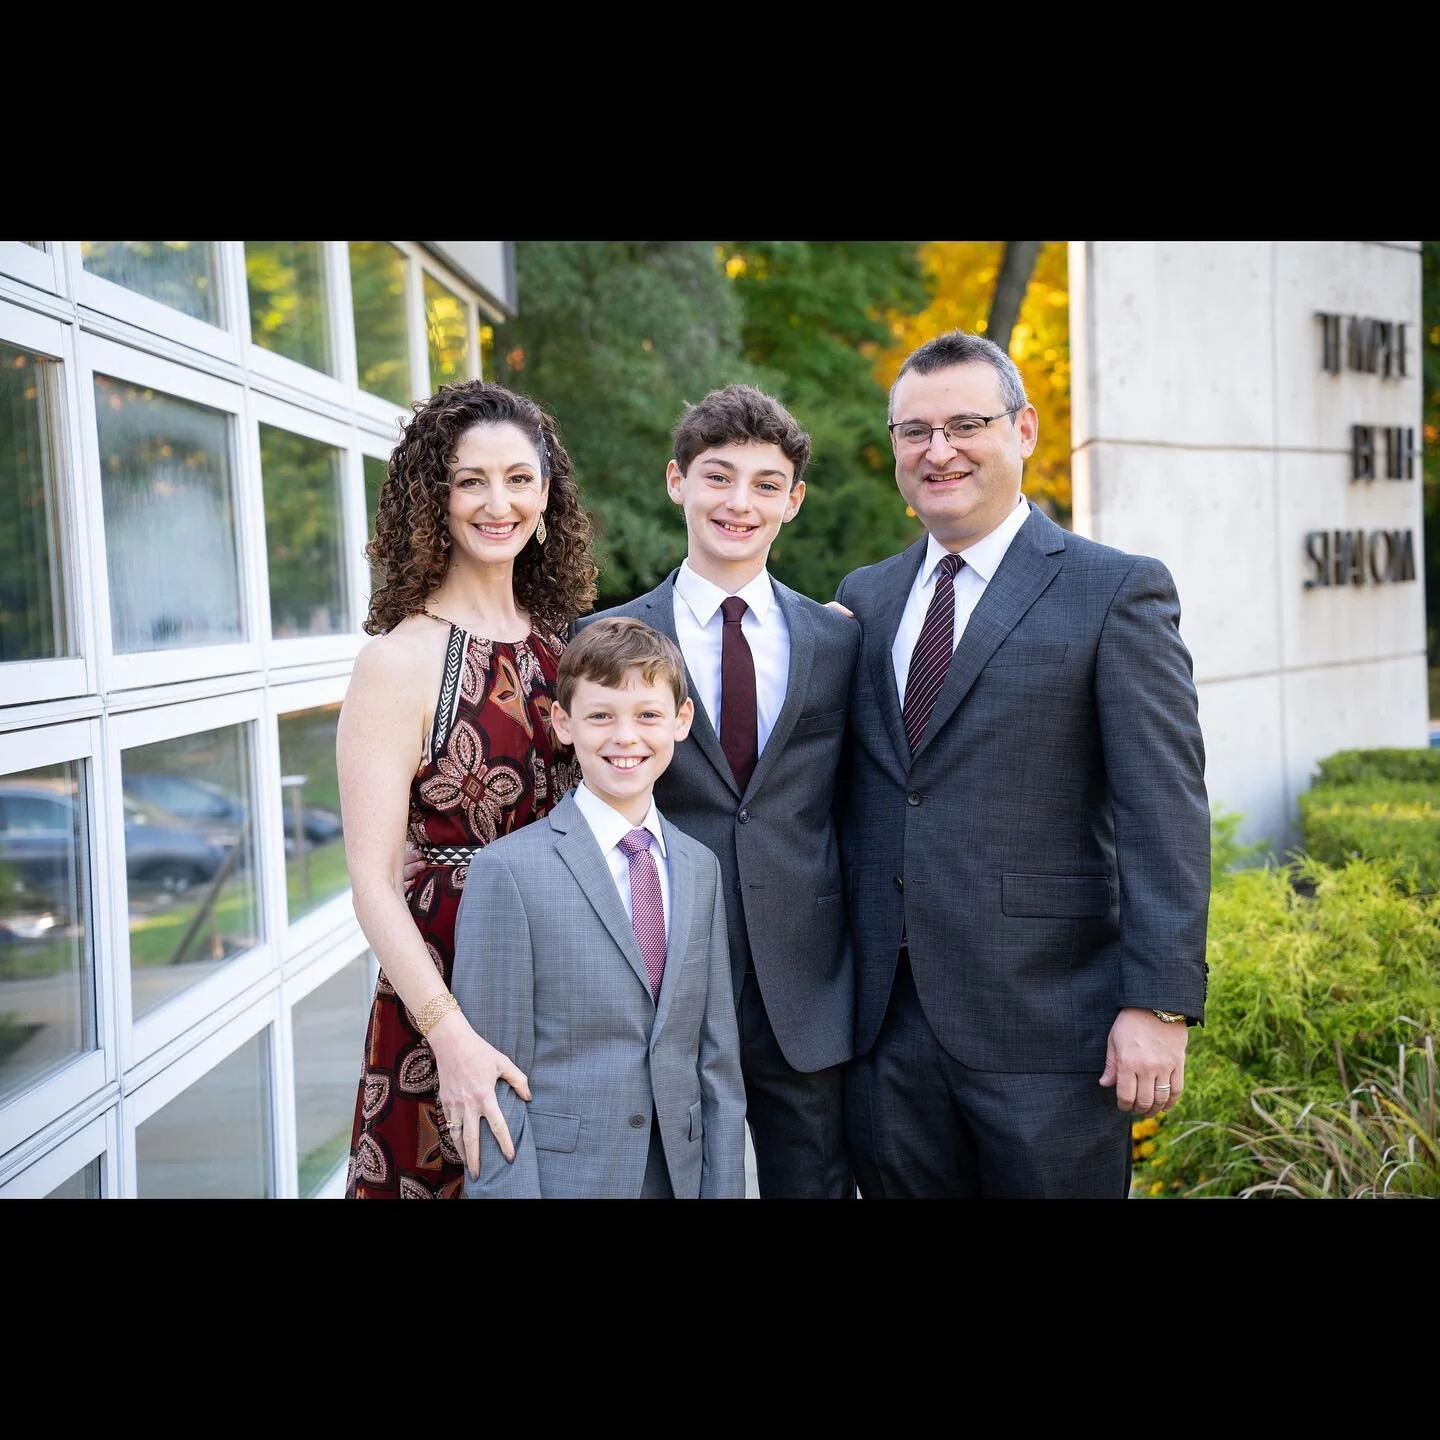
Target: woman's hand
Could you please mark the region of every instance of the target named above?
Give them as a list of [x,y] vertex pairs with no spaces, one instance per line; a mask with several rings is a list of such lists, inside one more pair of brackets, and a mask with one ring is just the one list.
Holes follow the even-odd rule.
[[475,1032],[462,1012],[455,1009],[432,1027],[426,1037],[437,1059],[439,1100],[456,1149],[461,1153],[471,1180],[479,1178],[480,1162],[481,1118],[488,1122],[495,1140],[508,1163],[515,1159],[514,1144],[496,1094],[496,1085],[502,1081],[510,1085],[524,1102],[531,1099],[527,1076],[506,1056]]

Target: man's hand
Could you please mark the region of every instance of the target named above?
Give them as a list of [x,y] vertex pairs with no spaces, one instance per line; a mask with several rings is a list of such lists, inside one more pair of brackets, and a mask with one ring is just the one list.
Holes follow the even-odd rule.
[[1165,1023],[1147,1009],[1127,1008],[1119,1010],[1108,1037],[1106,1065],[1099,1082],[1103,1087],[1115,1087],[1117,1108],[1138,1115],[1151,1116],[1174,1108],[1184,1088],[1184,1060],[1188,1035],[1187,1026],[1182,1023]]

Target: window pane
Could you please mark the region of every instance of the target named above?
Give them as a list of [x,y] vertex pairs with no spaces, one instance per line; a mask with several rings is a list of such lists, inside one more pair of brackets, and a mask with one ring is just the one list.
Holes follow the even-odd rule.
[[340,706],[336,704],[279,716],[278,726],[287,877],[287,913],[291,921],[350,888],[341,825],[336,757],[336,732]]
[[278,355],[327,374],[334,374],[326,294],[323,242],[271,242],[245,241],[245,261],[252,341]]
[[348,1156],[364,1040],[372,993],[366,956],[360,956],[296,1004],[292,1011],[296,1117],[299,1165],[298,1192],[304,1198],[313,1197]]
[[59,370],[55,362],[0,344],[0,662],[52,659],[69,653],[66,633],[56,480],[55,420],[51,400]]
[[[366,506],[366,529],[367,541],[373,539],[381,489],[387,477],[388,466],[385,460],[367,455],[362,458]],[[379,567],[370,565],[370,575],[372,592],[380,587],[385,579]]]
[[350,242],[348,249],[360,388],[405,408],[411,397],[407,315],[405,298],[407,265],[404,255],[388,242]]
[[206,1198],[256,1199],[273,1197],[268,1032],[261,1031],[136,1128],[137,1197],[177,1199]]
[[112,639],[117,654],[234,642],[245,638],[239,586],[229,419],[224,413],[97,374],[95,388],[110,594]]
[[102,1199],[101,1184],[101,1160],[97,1157],[73,1175],[48,1192],[45,1199]]
[[349,629],[344,579],[341,471],[341,454],[335,447],[262,423],[259,428],[269,574],[271,631],[278,638],[332,633]]
[[138,1018],[215,972],[225,963],[258,944],[262,936],[256,883],[255,841],[248,810],[252,774],[249,727],[233,726],[128,749],[122,757],[133,1015]]
[[467,306],[463,301],[428,274],[424,278],[424,290],[431,390],[443,383],[468,378],[470,374]]
[[220,325],[216,252],[212,241],[139,241],[119,242],[81,241],[82,264],[88,272],[212,325]]
[[90,895],[82,763],[68,762],[0,776],[0,1103],[97,1046],[91,949],[87,933]]

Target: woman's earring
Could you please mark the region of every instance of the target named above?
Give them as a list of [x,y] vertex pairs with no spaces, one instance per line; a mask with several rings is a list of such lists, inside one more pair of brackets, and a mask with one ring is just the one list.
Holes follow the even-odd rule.
[[546,542],[547,534],[543,511],[537,523],[534,534],[538,544],[542,545]]

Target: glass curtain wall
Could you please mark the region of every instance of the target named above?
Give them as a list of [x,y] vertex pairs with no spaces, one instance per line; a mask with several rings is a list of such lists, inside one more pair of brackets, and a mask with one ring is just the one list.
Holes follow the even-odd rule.
[[341,1192],[375,962],[352,912],[335,762],[335,728],[375,579],[365,555],[399,419],[437,383],[479,374],[479,336],[506,311],[426,241],[0,241],[0,641],[0,1198],[332,1198]]

